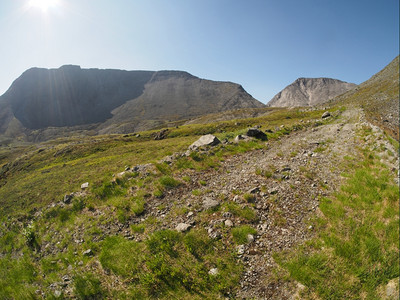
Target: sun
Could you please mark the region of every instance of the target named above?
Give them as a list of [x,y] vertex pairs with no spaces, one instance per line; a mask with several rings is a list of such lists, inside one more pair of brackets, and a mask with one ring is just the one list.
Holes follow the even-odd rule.
[[29,2],[29,6],[41,9],[43,12],[47,12],[48,9],[56,6],[59,2],[59,0],[30,0]]

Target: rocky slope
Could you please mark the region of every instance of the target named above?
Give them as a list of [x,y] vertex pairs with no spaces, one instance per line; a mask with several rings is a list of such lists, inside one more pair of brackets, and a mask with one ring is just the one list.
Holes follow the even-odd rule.
[[67,130],[86,129],[88,125],[100,124],[101,133],[134,131],[139,123],[141,129],[147,129],[164,124],[168,120],[186,119],[192,117],[214,112],[243,108],[263,107],[264,105],[253,98],[238,84],[226,82],[217,82],[200,79],[185,72],[177,71],[130,71],[114,70],[82,69],[78,66],[63,66],[58,69],[47,69],[33,68],[28,70],[15,80],[7,92],[0,99],[1,114],[0,119],[0,133],[15,136],[24,132],[21,128],[32,131],[37,130],[42,131],[42,137],[49,134],[46,130],[52,127],[69,127],[80,126],[80,128],[71,128]]
[[341,81],[336,79],[326,78],[299,78],[281,91],[270,100],[267,105],[274,107],[289,107],[310,106],[314,106],[325,102],[356,87],[356,84]]
[[332,103],[336,104],[341,103],[350,103],[354,105],[360,105],[364,107],[366,116],[369,121],[381,127],[393,137],[399,140],[399,56],[392,60],[385,68],[373,76],[368,80],[359,85],[357,88],[335,98]]

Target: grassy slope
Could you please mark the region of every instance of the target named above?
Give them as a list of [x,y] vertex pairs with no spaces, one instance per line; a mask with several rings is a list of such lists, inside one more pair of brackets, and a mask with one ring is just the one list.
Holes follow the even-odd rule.
[[346,93],[333,100],[336,105],[350,104],[363,107],[367,118],[370,122],[381,127],[390,135],[398,141],[399,141],[399,55],[387,66],[364,83],[360,84],[357,88]]
[[[218,167],[218,163],[224,156],[263,147],[263,142],[253,142],[232,146],[220,147],[216,156],[196,156],[180,159],[173,170],[163,164],[156,164],[156,169],[143,178],[133,173],[111,184],[112,174],[123,171],[125,167],[156,161],[165,156],[185,149],[202,134],[214,133],[221,138],[233,138],[236,134],[245,132],[248,126],[258,124],[273,130],[269,138],[274,139],[306,124],[311,125],[321,116],[322,111],[279,110],[264,117],[237,121],[233,120],[211,124],[184,126],[170,130],[168,138],[160,141],[153,141],[153,132],[143,132],[140,137],[118,135],[81,139],[66,139],[44,143],[38,146],[28,146],[8,155],[4,152],[0,193],[2,223],[0,227],[0,266],[0,298],[12,298],[21,299],[34,298],[37,288],[50,298],[59,288],[50,286],[59,281],[69,266],[73,266],[73,290],[69,292],[83,299],[107,297],[134,298],[153,297],[186,299],[205,298],[214,299],[222,294],[229,295],[236,287],[242,267],[234,257],[235,250],[221,241],[212,241],[204,230],[192,230],[187,234],[160,230],[156,218],[149,218],[142,224],[131,226],[130,231],[142,237],[142,241],[136,242],[104,235],[114,224],[123,223],[128,219],[142,214],[147,200],[154,199],[184,183],[175,179],[174,174],[185,168],[207,169]],[[91,184],[88,196],[76,197],[71,205],[59,206],[64,194],[80,190],[80,184],[87,181]],[[243,210],[236,206],[233,213],[243,216],[243,221],[252,222],[255,216],[252,210]],[[252,229],[243,226],[232,238],[227,231],[226,238],[241,241]],[[220,273],[215,276],[207,273],[211,267],[217,267]],[[86,256],[82,254],[85,249],[92,249],[94,256]],[[124,283],[117,286],[110,283],[116,278]],[[207,211],[200,217],[206,222],[209,216]],[[98,260],[101,265],[100,271],[95,266]],[[177,216],[186,211],[176,210]],[[8,158],[14,158],[6,164]],[[75,239],[82,239],[78,244]]]

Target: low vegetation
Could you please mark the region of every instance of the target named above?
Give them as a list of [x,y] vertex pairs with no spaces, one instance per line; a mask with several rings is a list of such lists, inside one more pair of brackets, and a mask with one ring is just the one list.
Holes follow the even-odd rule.
[[352,164],[353,172],[348,177],[346,184],[332,197],[321,199],[320,206],[323,216],[313,220],[312,224],[317,231],[316,237],[300,247],[295,251],[277,253],[275,259],[289,272],[289,277],[301,283],[307,287],[301,298],[312,298],[315,294],[324,299],[380,299],[382,295],[378,295],[379,287],[387,284],[389,280],[400,277],[398,252],[399,238],[399,210],[398,203],[399,187],[391,182],[391,176],[385,167],[373,153],[368,150],[364,152],[364,160],[356,164]]

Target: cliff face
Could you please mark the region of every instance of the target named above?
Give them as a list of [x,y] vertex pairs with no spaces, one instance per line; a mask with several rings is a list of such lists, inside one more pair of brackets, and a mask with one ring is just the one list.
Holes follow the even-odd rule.
[[334,79],[328,78],[299,78],[276,95],[268,102],[267,106],[280,107],[314,106],[325,102],[356,87],[354,83],[349,83]]
[[260,107],[265,106],[247,94],[241,86],[233,83],[212,81],[200,79],[186,72],[178,71],[132,71],[114,70],[82,69],[78,66],[63,66],[58,69],[48,69],[32,68],[23,73],[0,99],[0,106],[4,108],[0,116],[0,129],[3,134],[6,130],[11,119],[16,118],[25,128],[33,130],[51,127],[59,127],[96,124],[100,124],[102,129],[121,127],[121,123],[136,123],[150,119],[163,120],[167,118],[178,119],[183,119],[212,112],[251,107]]
[[35,68],[27,70],[14,82],[10,88],[2,97],[6,102],[10,103],[14,115],[26,128],[36,129],[54,126],[60,127],[102,122],[111,117],[111,110],[123,104],[128,100],[139,96],[143,91],[145,83],[151,78],[153,72],[139,71],[101,70],[93,69],[85,70],[77,66],[64,66],[58,69],[43,69]]

